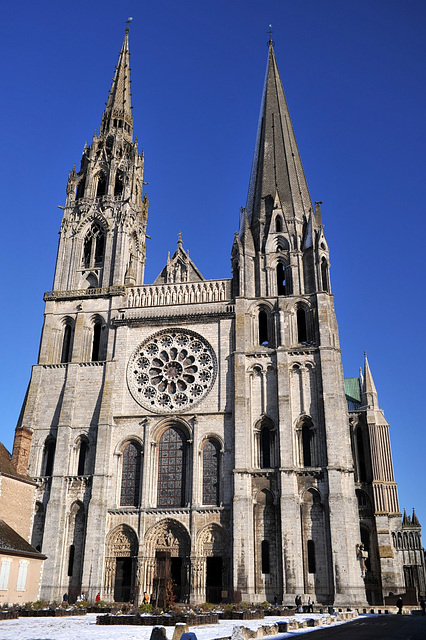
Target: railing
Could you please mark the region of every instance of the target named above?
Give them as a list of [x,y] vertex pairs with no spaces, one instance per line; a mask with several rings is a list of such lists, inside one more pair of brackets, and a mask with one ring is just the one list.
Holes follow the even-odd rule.
[[96,288],[90,288],[75,290],[61,290],[44,292],[44,301],[62,299],[90,297],[96,297],[108,295],[125,295],[127,289],[123,286],[110,286],[112,287]]
[[199,303],[227,301],[231,299],[231,279],[226,280],[211,280],[192,283],[181,283],[158,285],[145,285],[127,288],[127,295],[128,307],[144,307],[193,304]]

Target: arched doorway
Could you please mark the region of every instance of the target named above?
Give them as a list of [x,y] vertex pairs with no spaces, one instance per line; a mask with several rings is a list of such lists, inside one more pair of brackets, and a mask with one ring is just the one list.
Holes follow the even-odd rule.
[[214,603],[218,603],[228,597],[229,579],[229,564],[227,536],[220,525],[214,523],[207,526],[199,533],[198,540],[198,550],[199,564],[194,583],[194,594],[207,602]]
[[187,602],[189,598],[190,547],[191,548],[189,534],[183,525],[176,521],[168,519],[156,524],[148,531],[145,538],[146,558],[145,590],[150,593],[153,601],[161,608],[165,605],[168,590],[172,591],[176,602]]
[[121,525],[110,533],[107,540],[106,560],[105,591],[106,599],[118,602],[125,602],[134,601],[136,586],[136,572],[138,549],[138,542],[136,533],[129,527],[125,525]]

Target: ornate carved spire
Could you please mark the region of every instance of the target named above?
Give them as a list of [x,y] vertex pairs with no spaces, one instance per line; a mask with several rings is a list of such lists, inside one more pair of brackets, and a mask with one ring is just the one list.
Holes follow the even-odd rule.
[[110,130],[121,130],[126,137],[132,138],[133,126],[133,120],[131,110],[131,94],[130,71],[129,58],[130,60],[129,45],[129,29],[127,25],[123,44],[119,56],[118,63],[115,72],[107,104],[103,115],[101,127],[101,133],[104,134]]

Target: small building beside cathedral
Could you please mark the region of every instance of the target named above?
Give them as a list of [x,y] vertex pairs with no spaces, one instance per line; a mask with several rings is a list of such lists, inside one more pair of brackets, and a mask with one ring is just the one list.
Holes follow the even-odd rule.
[[319,204],[312,205],[271,41],[246,209],[242,209],[232,248],[232,277],[207,281],[190,258],[179,235],[177,248],[153,284],[144,284],[148,201],[144,188],[144,157],[133,138],[127,29],[99,132],[84,149],[80,168],[70,171],[53,287],[45,296],[45,316],[39,353],[18,426],[33,430],[28,473],[38,485],[31,543],[46,555],[40,596],[53,601],[68,591],[71,601],[83,592],[110,602],[139,602],[145,590],[160,606],[170,585],[179,602],[275,601],[293,605],[297,593],[325,605],[382,604],[384,596],[413,590],[425,596],[425,565],[417,516],[401,518],[393,469],[388,424],[380,407],[367,357],[362,377],[344,382],[337,324],[329,271],[330,257]]

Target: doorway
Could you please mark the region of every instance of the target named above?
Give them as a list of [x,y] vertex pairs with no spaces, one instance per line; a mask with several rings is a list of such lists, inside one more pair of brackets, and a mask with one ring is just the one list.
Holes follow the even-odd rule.
[[114,590],[114,602],[129,602],[131,599],[132,586],[133,570],[133,562],[131,557],[118,557],[116,560],[116,566]]
[[206,557],[206,601],[212,603],[216,604],[221,602],[222,582],[223,561],[221,557]]

